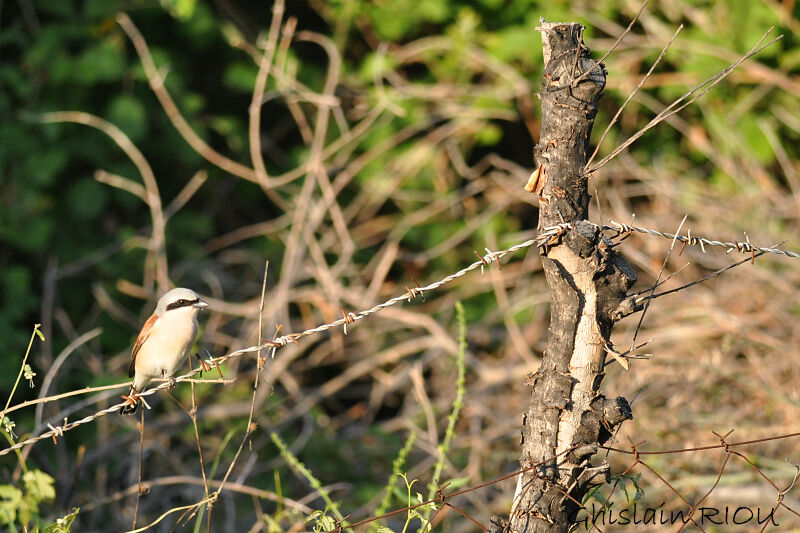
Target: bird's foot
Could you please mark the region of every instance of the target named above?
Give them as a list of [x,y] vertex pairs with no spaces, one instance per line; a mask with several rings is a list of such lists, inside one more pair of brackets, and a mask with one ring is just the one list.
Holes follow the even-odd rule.
[[176,381],[173,377],[169,377],[168,380],[168,389],[170,390],[174,390],[176,387]]
[[196,357],[198,360],[202,370],[201,371],[201,378],[202,376],[202,372],[208,372],[211,368],[211,366],[203,359],[202,358],[199,353],[195,353]]
[[132,386],[131,386],[129,394],[120,396],[125,400],[125,403],[121,409],[121,414],[131,414],[135,412],[141,399],[138,394],[138,391]]

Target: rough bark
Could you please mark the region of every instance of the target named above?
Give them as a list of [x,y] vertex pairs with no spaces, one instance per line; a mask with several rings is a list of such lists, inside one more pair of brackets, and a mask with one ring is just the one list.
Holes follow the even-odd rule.
[[[572,226],[558,240],[541,249],[542,259],[551,297],[551,322],[546,352],[538,372],[529,376],[526,384],[531,388],[530,404],[523,418],[521,464],[523,468],[545,460],[542,466],[520,475],[508,522],[494,520],[498,532],[567,532],[575,522],[583,496],[593,487],[608,481],[609,469],[605,461],[593,466],[591,459],[599,445],[608,439],[616,427],[632,415],[625,398],[607,398],[598,391],[604,376],[605,342],[620,314],[616,311],[636,277],[631,267],[615,253],[595,226],[587,223],[589,199],[585,166],[593,122],[607,75],[602,65],[596,66],[582,40],[583,26],[576,23],[548,23],[541,21],[545,66],[541,93],[542,123],[540,140],[534,151],[539,168],[537,186],[531,188],[540,194],[539,230],[568,221]],[[575,84],[575,79],[591,68],[591,73]]]

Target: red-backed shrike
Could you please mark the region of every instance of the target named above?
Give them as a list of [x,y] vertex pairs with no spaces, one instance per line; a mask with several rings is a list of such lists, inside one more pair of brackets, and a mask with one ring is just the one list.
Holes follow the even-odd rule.
[[128,376],[134,378],[129,396],[130,402],[122,407],[120,414],[134,414],[138,406],[137,395],[154,378],[169,378],[177,371],[188,355],[197,337],[198,327],[197,315],[199,310],[207,308],[208,304],[200,299],[194,291],[184,288],[175,288],[163,295],[158,301],[154,312],[143,325],[132,351]]

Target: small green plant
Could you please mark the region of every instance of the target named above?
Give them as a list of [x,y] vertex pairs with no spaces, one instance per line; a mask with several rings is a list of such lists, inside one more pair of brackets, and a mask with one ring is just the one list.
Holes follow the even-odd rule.
[[[323,522],[327,524],[325,517],[329,509],[340,525],[346,526],[347,524],[339,508],[339,504],[333,501],[329,494],[322,484],[313,474],[289,449],[276,433],[271,433],[271,438],[274,444],[279,448],[281,455],[291,468],[307,480],[312,488],[316,490],[327,506],[325,511],[316,511],[308,518],[316,523]],[[334,521],[332,527],[327,529],[315,530],[316,531],[325,531],[331,529],[336,525],[337,521]]]
[[[465,356],[467,346],[466,337],[466,322],[464,306],[459,301],[455,302],[456,320],[458,327],[458,349],[455,359],[457,370],[456,393],[451,412],[448,418],[448,424],[443,438],[438,447],[438,459],[434,467],[432,478],[428,485],[428,499],[432,500],[436,495],[439,488],[439,481],[444,468],[445,458],[450,449],[450,444],[455,431],[455,427],[464,404],[463,399],[466,393],[465,378],[466,371]],[[460,478],[449,482],[448,488],[452,490],[468,482],[467,478]],[[425,517],[424,524],[430,516],[430,510],[422,510]],[[427,529],[420,528],[418,533],[426,533]]]
[[[18,526],[24,531],[34,532],[43,531],[56,533],[68,532],[78,512],[77,509],[53,523],[48,524],[41,520],[39,505],[55,499],[54,478],[39,469],[29,469],[21,453],[17,450],[17,456],[22,470],[21,485],[17,486],[10,484],[0,485],[0,524],[7,526],[9,531],[16,532]],[[43,343],[46,339],[40,330],[41,324],[36,324],[31,334],[16,380],[0,416],[2,431],[10,444],[14,444],[17,436],[14,430],[17,424],[6,415],[20,381],[24,377],[32,389],[35,385],[33,379],[37,374],[27,362],[34,340],[38,336]]]
[[[428,518],[422,514],[424,513],[428,515],[437,509],[435,502],[425,500],[420,492],[415,492],[416,500],[412,496],[412,488],[417,479],[409,481],[405,473],[399,473],[397,477],[402,477],[406,485],[406,493],[407,511],[406,520],[401,533],[406,533],[413,520],[419,519],[421,523],[419,530],[425,533],[429,533],[432,527]],[[383,524],[372,529],[377,533],[397,533],[393,529]]]
[[318,533],[328,531],[332,531],[336,526],[336,520],[331,516],[327,514],[327,509],[324,511],[316,510],[309,515],[306,519],[305,523],[314,522],[313,532]]
[[44,528],[44,533],[69,533],[73,523],[77,517],[79,512],[79,508],[73,508],[72,512],[58,519],[53,523]]
[[18,526],[25,531],[68,531],[74,517],[69,517],[77,514],[77,510],[52,524],[47,525],[41,520],[39,507],[41,503],[52,501],[55,497],[54,478],[38,469],[23,472],[21,488],[10,484],[0,485],[0,524],[7,526],[10,531],[15,532]]
[[416,504],[412,499],[411,491],[413,484],[418,480],[414,479],[410,483],[406,475],[401,474],[407,486],[407,498],[408,504],[407,519],[402,531],[402,533],[406,532],[412,520],[416,518],[420,520],[422,524],[419,530],[420,532],[429,533],[432,528],[429,518],[430,514],[437,509],[435,502],[426,503],[421,493],[416,492]]
[[[603,486],[596,487],[587,493],[584,497],[584,504],[593,499],[599,502],[603,505],[603,510],[610,507],[613,494],[619,487],[625,496],[626,504],[629,505],[640,501],[644,496],[644,491],[641,487],[640,482],[641,474],[631,475],[626,474],[624,475],[616,475],[611,477],[612,492],[607,496],[600,490]],[[632,485],[632,492],[629,492],[628,484]]]
[[[417,437],[416,433],[412,431],[407,438],[405,443],[399,452],[393,463],[393,470],[386,484],[384,497],[375,512],[375,516],[380,516],[386,513],[389,508],[394,488],[398,478],[403,475],[402,473],[407,457],[410,452]],[[384,533],[391,530],[375,522],[371,528],[371,533]]]

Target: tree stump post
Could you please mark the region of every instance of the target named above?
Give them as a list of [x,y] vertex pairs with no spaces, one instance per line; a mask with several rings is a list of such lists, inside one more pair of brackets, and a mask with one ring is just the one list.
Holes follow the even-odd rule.
[[614,323],[627,313],[620,306],[637,277],[630,265],[613,251],[610,240],[588,221],[588,178],[585,168],[593,123],[606,78],[604,66],[593,61],[583,41],[583,26],[577,23],[547,23],[542,19],[541,27],[545,65],[541,94],[542,120],[540,140],[534,150],[538,181],[534,189],[540,196],[539,231],[563,223],[571,223],[559,236],[540,249],[551,298],[551,321],[546,351],[539,370],[525,381],[531,390],[530,405],[523,416],[521,466],[525,468],[544,461],[539,467],[520,474],[509,519],[495,530],[520,533],[567,532],[575,523],[583,497],[591,488],[607,482],[609,477],[608,463],[593,465],[590,460],[601,444],[608,440],[618,425],[632,417],[628,402],[622,397],[609,399],[598,391],[604,375],[607,342]]

